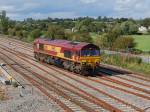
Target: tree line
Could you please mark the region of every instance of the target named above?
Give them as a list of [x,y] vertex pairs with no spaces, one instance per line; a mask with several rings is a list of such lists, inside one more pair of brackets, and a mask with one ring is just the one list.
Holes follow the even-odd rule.
[[[32,41],[37,38],[40,37],[55,39],[65,39],[73,41],[79,41],[88,42],[96,44],[102,48],[107,49],[126,49],[124,50],[134,49],[134,48],[136,44],[133,39],[131,35],[135,34],[139,34],[138,29],[140,26],[144,26],[148,28],[150,25],[150,18],[146,18],[141,20],[135,20],[131,18],[114,18],[102,17],[100,16],[96,18],[86,17],[81,17],[73,19],[68,18],[64,19],[56,18],[49,18],[41,20],[35,20],[31,18],[28,18],[23,21],[18,21],[9,19],[6,15],[6,11],[2,11],[2,13],[0,16],[0,33],[12,36],[16,36],[20,39],[28,41]],[[91,33],[93,33],[97,34],[97,38],[92,38]]]

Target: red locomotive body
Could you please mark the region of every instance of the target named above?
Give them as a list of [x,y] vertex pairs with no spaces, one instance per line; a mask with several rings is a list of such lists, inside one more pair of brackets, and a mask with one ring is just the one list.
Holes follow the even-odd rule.
[[57,40],[43,39],[39,38],[34,41],[34,55],[36,59],[43,61],[47,63],[52,64],[59,66],[64,67],[64,68],[77,73],[85,74],[85,73],[90,71],[95,72],[97,64],[101,63],[100,62],[100,49],[96,45],[88,43],[82,42],[75,42],[64,40]]

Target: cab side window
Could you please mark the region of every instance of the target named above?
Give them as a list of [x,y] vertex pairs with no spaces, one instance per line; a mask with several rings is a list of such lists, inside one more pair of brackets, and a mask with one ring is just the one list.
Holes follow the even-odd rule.
[[76,56],[80,56],[80,52],[78,51],[76,51]]
[[39,44],[39,50],[44,50],[44,44]]
[[69,58],[73,57],[72,56],[72,55],[71,51],[65,50],[64,51],[64,57]]

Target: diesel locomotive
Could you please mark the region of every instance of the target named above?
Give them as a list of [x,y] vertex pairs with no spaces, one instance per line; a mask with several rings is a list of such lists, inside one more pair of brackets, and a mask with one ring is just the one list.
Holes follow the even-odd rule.
[[61,67],[70,71],[84,75],[90,74],[95,75],[97,71],[98,66],[100,63],[101,58],[100,57],[100,48],[97,46],[96,45],[84,42],[80,42],[64,40],[58,40],[60,39],[55,40],[38,38],[38,39],[35,40],[33,44],[34,51],[34,55],[35,59],[51,64]]

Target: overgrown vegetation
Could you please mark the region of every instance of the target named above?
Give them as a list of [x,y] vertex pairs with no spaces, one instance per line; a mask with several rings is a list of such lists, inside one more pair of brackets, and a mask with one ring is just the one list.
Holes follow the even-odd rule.
[[0,100],[5,100],[6,98],[4,91],[4,89],[3,91],[0,87]]
[[148,74],[146,75],[150,77],[150,64],[142,63],[142,62],[141,58],[135,57],[126,56],[122,56],[118,54],[114,55],[110,55],[104,54],[102,56],[103,58],[102,62],[105,63],[118,66],[125,68],[127,68],[134,71],[139,73],[143,73]]
[[[116,49],[118,50],[121,49],[127,50],[135,48],[135,44],[134,40],[131,35],[138,33],[138,26],[143,25],[147,27],[149,27],[144,23],[149,22],[147,18],[143,20],[137,20],[125,18],[112,18],[102,17],[100,16],[96,19],[88,17],[81,17],[74,19],[67,19],[49,18],[42,20],[35,20],[31,18],[28,18],[23,21],[18,21],[10,20],[7,16],[6,18],[6,13],[4,10],[2,14],[0,17],[1,21],[0,26],[0,30],[2,34],[7,34],[11,36],[15,36],[19,38],[20,39],[30,42],[37,38],[42,37],[54,39],[64,39],[76,41],[81,41],[88,42],[96,44],[102,48],[111,50]],[[94,40],[90,34],[93,33],[97,35],[96,40]],[[122,42],[124,42],[124,45],[121,45]],[[123,36],[125,35],[130,35],[128,36]]]

